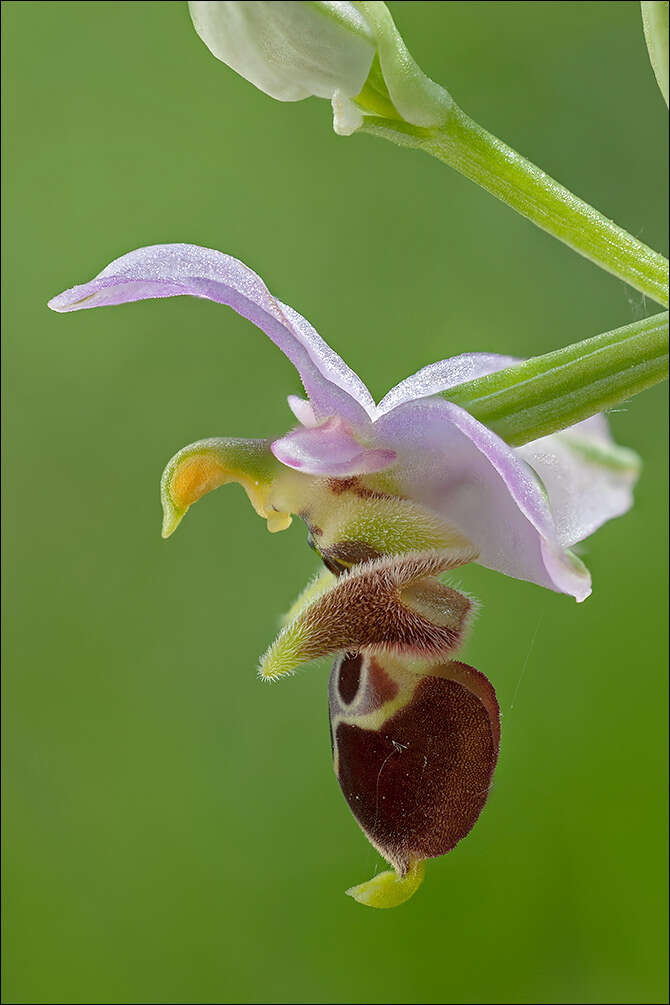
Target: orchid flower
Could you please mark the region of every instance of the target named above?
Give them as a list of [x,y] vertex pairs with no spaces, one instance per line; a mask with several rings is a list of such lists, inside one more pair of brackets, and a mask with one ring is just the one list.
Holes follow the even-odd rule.
[[481,353],[464,354],[423,368],[397,385],[377,405],[363,382],[296,311],[276,299],[253,271],[232,256],[190,245],[173,244],[141,248],[114,261],[93,280],[56,296],[48,305],[60,313],[151,298],[190,295],[226,304],[261,329],[296,367],[307,397],[288,396],[288,404],[298,424],[283,434],[262,440],[204,439],[182,449],[168,462],[161,484],[165,537],[171,535],[192,503],[224,483],[239,482],[272,533],[287,528],[295,514],[307,524],[310,542],[326,566],[288,613],[284,627],[261,661],[260,676],[271,681],[316,658],[335,656],[329,691],[334,768],[346,799],[369,840],[395,868],[348,892],[361,902],[388,908],[410,897],[422,879],[424,860],[448,852],[473,826],[485,802],[498,753],[499,719],[494,690],[482,673],[455,660],[477,608],[474,599],[440,581],[443,574],[470,561],[584,601],[591,591],[590,573],[569,548],[630,507],[638,468],[635,455],[614,445],[604,417],[597,416],[516,449],[440,393],[456,385],[515,363],[510,357]]

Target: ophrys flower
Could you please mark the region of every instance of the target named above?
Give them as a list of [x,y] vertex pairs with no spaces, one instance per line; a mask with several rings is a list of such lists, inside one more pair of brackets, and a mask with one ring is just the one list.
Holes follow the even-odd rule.
[[180,244],[145,247],[114,261],[93,280],[53,298],[53,310],[68,311],[149,298],[189,294],[226,304],[261,328],[296,366],[308,398],[288,397],[298,425],[282,435],[263,440],[207,439],[184,448],[169,462],[162,480],[165,537],[172,533],[191,504],[224,482],[239,481],[272,532],[286,528],[296,513],[308,526],[310,539],[329,571],[308,587],[261,663],[261,676],[274,679],[319,656],[336,655],[329,693],[335,770],[345,795],[366,835],[397,869],[354,891],[358,899],[376,906],[394,906],[412,893],[420,881],[423,859],[446,852],[471,829],[483,805],[497,756],[499,727],[494,690],[479,671],[454,660],[473,613],[472,599],[440,582],[440,573],[470,561],[584,600],[591,591],[588,570],[568,548],[629,507],[638,465],[634,455],[613,445],[604,417],[597,416],[567,430],[515,449],[439,392],[515,362],[511,358],[475,352],[427,366],[399,384],[376,405],[364,383],[298,313],[272,296],[258,276],[238,260],[212,250]]

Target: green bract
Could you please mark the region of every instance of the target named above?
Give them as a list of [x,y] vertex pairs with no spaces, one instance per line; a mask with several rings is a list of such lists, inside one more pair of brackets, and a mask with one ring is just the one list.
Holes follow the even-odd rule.
[[645,38],[653,70],[659,87],[666,103],[669,99],[669,51],[668,47],[669,21],[669,5],[668,0],[653,0],[653,2],[642,2],[641,6]]

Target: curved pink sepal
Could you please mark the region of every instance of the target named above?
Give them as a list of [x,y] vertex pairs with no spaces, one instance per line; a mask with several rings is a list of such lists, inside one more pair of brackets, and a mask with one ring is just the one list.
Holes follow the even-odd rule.
[[311,402],[321,419],[334,414],[341,414],[354,424],[365,422],[374,409],[374,402],[364,383],[323,340],[305,318],[273,296],[258,275],[242,262],[218,251],[187,244],[168,244],[144,247],[131,252],[112,262],[93,280],[65,291],[49,301],[49,307],[59,313],[148,299],[187,295],[208,299],[227,305],[261,329],[285,354],[297,369]]

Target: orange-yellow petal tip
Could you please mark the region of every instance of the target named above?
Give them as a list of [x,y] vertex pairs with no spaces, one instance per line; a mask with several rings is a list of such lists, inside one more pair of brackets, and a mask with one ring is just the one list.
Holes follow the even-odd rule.
[[267,521],[268,530],[273,533],[286,529],[291,524],[291,514],[283,507],[275,506],[269,498],[277,471],[282,469],[269,450],[269,441],[211,439],[196,442],[180,450],[169,462],[164,471],[161,482],[161,497],[164,513],[162,535],[165,539],[172,534],[190,506],[212,490],[230,482],[237,482],[243,487],[256,512]]

